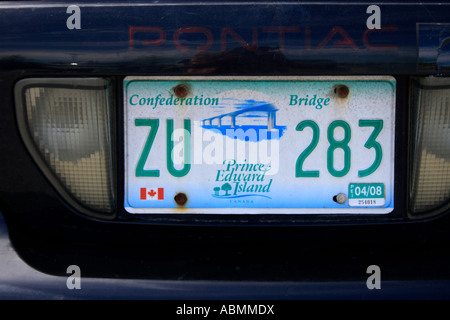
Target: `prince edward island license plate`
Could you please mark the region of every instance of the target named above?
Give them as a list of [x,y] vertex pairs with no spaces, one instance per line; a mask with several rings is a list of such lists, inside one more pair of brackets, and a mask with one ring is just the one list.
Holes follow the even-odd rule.
[[394,209],[394,150],[396,81],[391,76],[349,77],[127,77],[124,81],[125,186],[125,208],[129,213],[144,214],[171,213],[234,214],[386,214]]

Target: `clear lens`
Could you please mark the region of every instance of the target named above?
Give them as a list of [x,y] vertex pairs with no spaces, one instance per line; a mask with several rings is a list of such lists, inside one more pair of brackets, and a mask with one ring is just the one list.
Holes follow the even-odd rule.
[[91,78],[89,79],[47,79],[25,80],[19,83],[17,89],[24,106],[23,118],[26,122],[27,130],[31,139],[41,158],[56,177],[60,184],[76,201],[93,210],[105,212],[112,212],[114,208],[114,190],[112,172],[113,164],[111,134],[110,96],[108,88],[108,82],[103,79]]
[[411,208],[414,213],[426,212],[447,205],[450,198],[450,79],[430,77],[422,79],[416,84],[414,100],[416,116],[413,125],[415,136],[413,155],[411,194]]

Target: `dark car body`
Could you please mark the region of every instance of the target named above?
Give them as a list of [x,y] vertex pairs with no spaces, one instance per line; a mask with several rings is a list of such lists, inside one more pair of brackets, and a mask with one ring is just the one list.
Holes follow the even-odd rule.
[[[216,1],[206,2],[184,1],[140,2],[131,1],[77,2],[81,15],[80,29],[69,29],[67,23],[72,13],[67,11],[70,3],[63,1],[0,2],[0,185],[0,210],[3,217],[0,221],[0,298],[24,299],[109,299],[374,299],[448,299],[450,295],[450,220],[448,203],[425,214],[415,214],[410,207],[412,119],[412,80],[418,77],[450,76],[450,4],[430,1],[382,1],[377,4],[381,10],[381,29],[369,29],[366,24],[370,2],[274,1],[266,2]],[[131,215],[124,208],[124,174],[123,79],[127,76],[337,76],[390,75],[396,78],[395,169],[395,209],[389,215],[276,215],[204,215],[194,214],[172,215]],[[86,78],[91,77],[108,79],[114,94],[114,209],[108,215],[83,213],[67,200],[36,163],[20,132],[14,88],[20,80],[47,78]],[[70,264],[81,268],[81,290],[69,290],[66,285]],[[371,264],[381,268],[381,289],[369,289],[366,282],[370,274],[366,270]]]

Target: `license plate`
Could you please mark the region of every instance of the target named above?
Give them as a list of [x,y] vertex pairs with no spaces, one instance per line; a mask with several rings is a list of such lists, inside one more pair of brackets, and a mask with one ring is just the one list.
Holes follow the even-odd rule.
[[128,77],[124,79],[125,189],[125,208],[129,213],[152,214],[158,213],[241,214],[386,214],[394,209],[394,150],[396,81],[391,76],[351,76],[347,77]]

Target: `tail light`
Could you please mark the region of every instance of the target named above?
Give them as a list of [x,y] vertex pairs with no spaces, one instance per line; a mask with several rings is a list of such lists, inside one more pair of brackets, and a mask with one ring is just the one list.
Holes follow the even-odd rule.
[[78,210],[95,216],[99,214],[103,217],[114,211],[115,195],[113,172],[114,163],[112,143],[113,131],[112,123],[113,107],[110,85],[107,80],[99,78],[78,78],[76,79],[28,79],[18,82],[15,88],[15,93],[19,128],[26,144],[33,157],[47,177],[64,198]]
[[450,78],[427,77],[414,82],[413,89],[412,144],[412,159],[410,193],[410,209],[414,217],[424,217],[434,215],[449,207],[450,195]]

